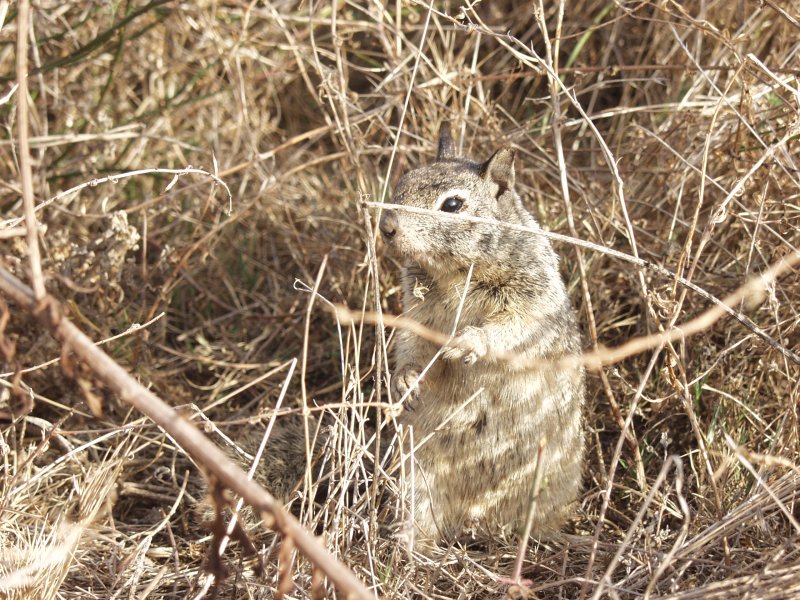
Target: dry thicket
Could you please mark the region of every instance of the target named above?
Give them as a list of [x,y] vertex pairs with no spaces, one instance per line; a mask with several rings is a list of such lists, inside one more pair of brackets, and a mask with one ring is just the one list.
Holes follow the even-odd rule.
[[[563,537],[526,549],[522,586],[540,598],[800,598],[800,422],[800,302],[797,261],[800,244],[800,8],[792,1],[548,0],[423,3],[419,2],[40,2],[31,8],[28,92],[31,157],[46,286],[73,321],[142,382],[247,466],[265,433],[270,434],[260,468],[270,487],[287,499],[304,524],[376,594],[388,597],[445,598],[500,597],[507,593],[517,547],[512,539],[484,546],[444,549],[434,557],[409,556],[395,538],[397,472],[390,457],[395,431],[385,392],[387,332],[361,318],[362,312],[399,314],[396,265],[373,236],[375,210],[364,201],[383,201],[400,172],[431,157],[438,125],[449,119],[465,154],[483,156],[503,142],[516,148],[518,180],[527,205],[547,229],[595,245],[556,242],[582,324],[586,351],[609,348],[687,323],[774,265],[782,271],[689,337],[655,340],[589,374],[585,490]],[[199,515],[205,491],[199,469],[173,438],[118,398],[67,355],[39,323],[10,300],[2,330],[5,367],[0,389],[0,596],[10,598],[181,598],[201,595],[211,531]],[[0,3],[2,217],[0,267],[28,280],[16,128],[16,4]],[[223,553],[230,575],[218,590],[223,598],[274,598],[282,573],[290,597],[320,597],[319,574],[291,545],[245,514],[245,525],[266,568],[263,576],[237,541]],[[292,483],[276,479],[282,463],[303,446],[328,475],[323,485],[301,455]],[[319,423],[334,434],[324,449],[312,450]],[[331,310],[333,304],[350,307],[353,324]],[[224,188],[199,170],[217,174],[231,190],[230,203]],[[329,597],[345,596],[326,582]]]

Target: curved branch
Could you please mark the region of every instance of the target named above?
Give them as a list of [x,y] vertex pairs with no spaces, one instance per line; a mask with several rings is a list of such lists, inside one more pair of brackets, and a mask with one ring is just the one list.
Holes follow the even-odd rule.
[[32,290],[4,269],[0,267],[0,290],[35,316],[53,335],[91,368],[97,377],[124,400],[142,412],[163,429],[225,486],[238,494],[261,515],[267,525],[293,541],[295,546],[341,590],[349,597],[370,600],[375,598],[349,568],[334,557],[266,490],[248,478],[246,474],[192,424],[133,378],[128,372],[99,348],[63,314],[60,303],[50,295],[36,302]]

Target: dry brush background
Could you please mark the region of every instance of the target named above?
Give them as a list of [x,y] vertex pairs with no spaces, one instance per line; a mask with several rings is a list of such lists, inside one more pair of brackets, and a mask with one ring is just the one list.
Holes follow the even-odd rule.
[[[43,227],[40,238],[48,290],[65,305],[69,317],[140,380],[246,465],[269,429],[262,473],[300,446],[325,466],[329,481],[303,476],[279,489],[306,525],[374,591],[385,597],[460,598],[504,596],[517,549],[513,539],[412,558],[397,544],[391,524],[399,518],[392,461],[373,462],[395,443],[392,413],[385,409],[386,338],[358,316],[364,311],[398,314],[397,266],[372,236],[375,212],[363,202],[391,200],[385,193],[403,170],[431,158],[439,123],[449,119],[466,154],[483,157],[503,142],[517,149],[517,177],[527,205],[547,229],[646,261],[647,269],[605,252],[559,241],[563,270],[583,325],[586,350],[610,347],[687,322],[785,258],[796,257],[800,246],[800,9],[797,2],[775,0],[657,1],[593,0],[456,3],[387,2],[42,2],[32,6],[28,79],[34,188]],[[698,335],[657,345],[589,374],[585,491],[562,538],[528,548],[522,572],[539,598],[800,598],[799,522],[800,280],[795,266]],[[200,596],[210,531],[198,515],[205,492],[198,467],[166,433],[118,399],[61,352],[58,342],[11,302],[1,338],[16,343],[16,355],[6,352],[0,391],[0,596],[11,598],[180,598]],[[22,214],[15,108],[16,5],[3,2],[0,36],[2,206],[0,265],[25,280],[28,276],[25,238],[13,234]],[[320,596],[313,569],[300,555],[290,565],[291,547],[245,514],[246,526],[266,566],[263,577],[235,541],[224,553],[230,575],[218,590],[223,598],[272,598],[282,575],[291,597]],[[333,440],[320,453],[311,451],[322,413]],[[339,320],[329,305],[348,305],[357,322]],[[232,193],[226,191],[198,169],[217,174]],[[102,416],[94,416],[87,401],[102,404]]]

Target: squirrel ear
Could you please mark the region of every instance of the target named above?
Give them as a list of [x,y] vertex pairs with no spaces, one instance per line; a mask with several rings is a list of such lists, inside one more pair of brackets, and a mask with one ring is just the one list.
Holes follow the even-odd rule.
[[497,196],[514,187],[515,180],[514,161],[515,153],[511,148],[505,147],[495,152],[481,167],[481,175],[484,179],[489,180],[497,184],[500,188]]
[[437,160],[445,160],[455,158],[455,154],[454,143],[451,134],[450,126],[448,122],[443,122],[440,129],[438,144]]

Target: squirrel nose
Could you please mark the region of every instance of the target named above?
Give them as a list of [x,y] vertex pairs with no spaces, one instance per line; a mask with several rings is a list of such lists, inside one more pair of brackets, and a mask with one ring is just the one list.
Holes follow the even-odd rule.
[[384,238],[389,241],[395,236],[397,229],[396,216],[389,212],[384,212],[380,219],[379,228]]

